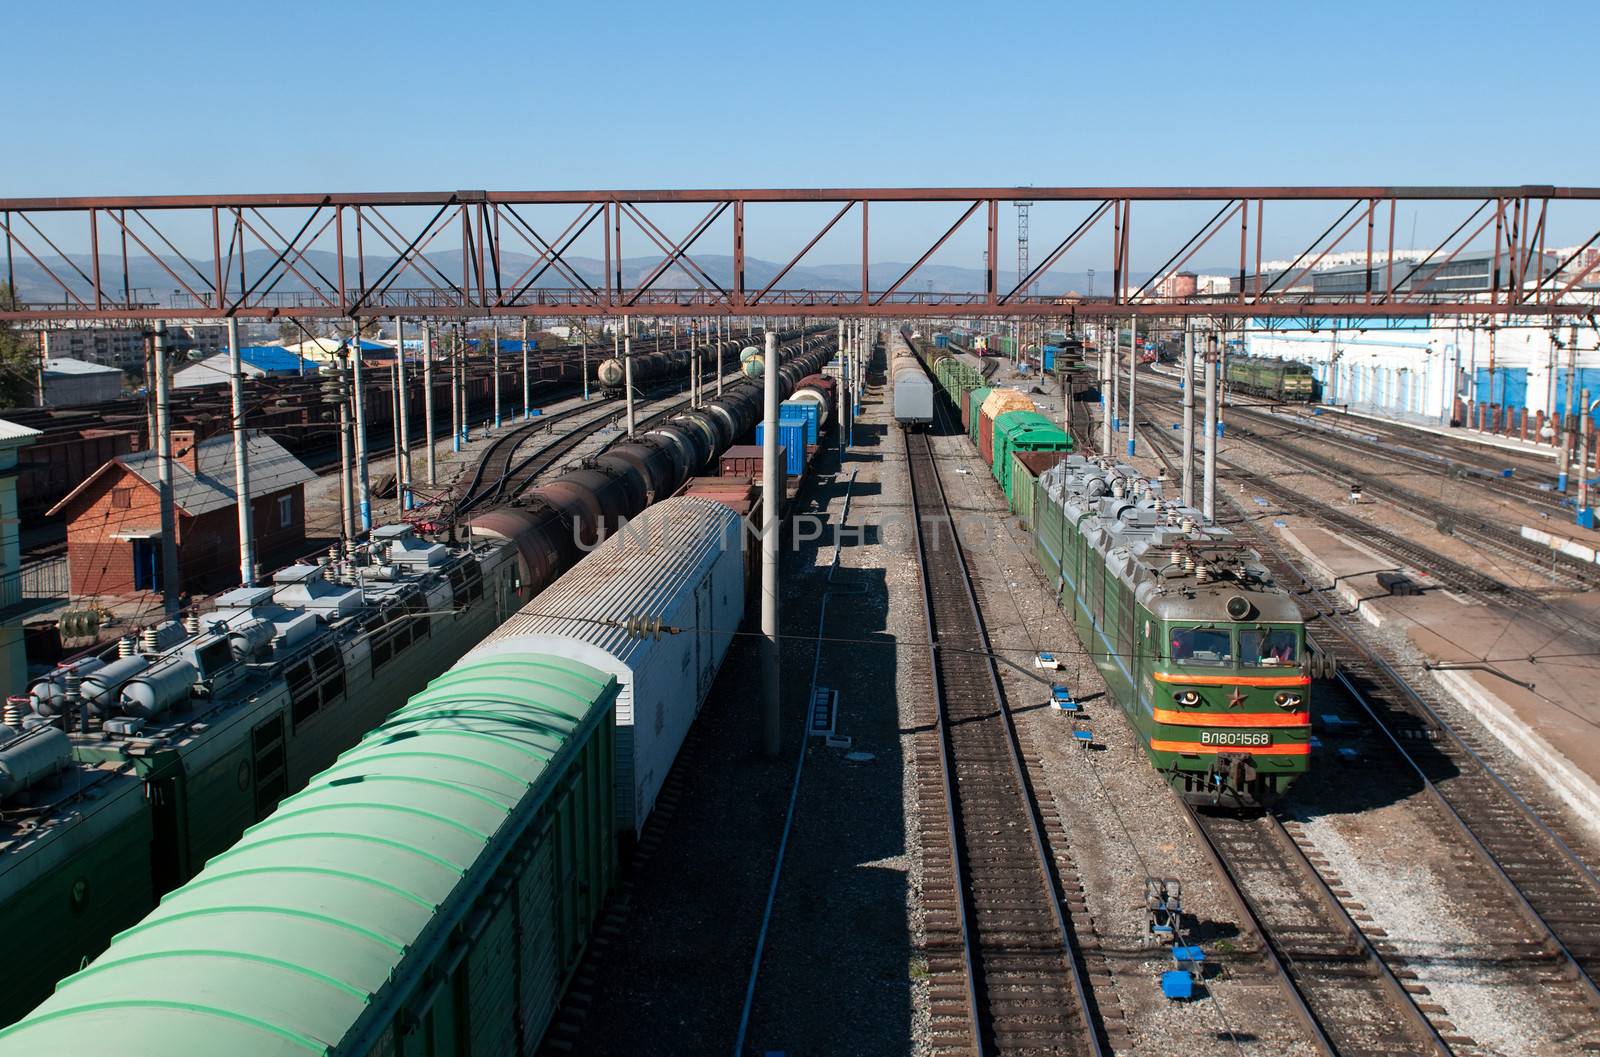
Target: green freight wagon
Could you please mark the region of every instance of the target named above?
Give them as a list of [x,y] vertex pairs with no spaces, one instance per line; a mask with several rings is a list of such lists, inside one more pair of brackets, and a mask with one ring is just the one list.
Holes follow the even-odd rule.
[[991,472],[1007,496],[1009,505],[1014,506],[1012,499],[1012,465],[1010,456],[1013,451],[1043,451],[1069,453],[1072,449],[1071,439],[1058,425],[1045,416],[1035,411],[1010,411],[998,415],[995,420]]
[[1011,465],[1010,471],[1011,485],[1008,499],[1011,511],[1018,516],[1024,528],[1031,530],[1033,525],[1033,509],[1036,481],[1041,474],[1059,463],[1064,454],[1056,451],[1036,451],[1012,450],[1009,457]]
[[978,444],[979,428],[981,417],[979,412],[984,402],[993,390],[989,387],[979,387],[968,392],[963,407],[963,423],[974,444]]
[[529,655],[464,662],[441,676],[183,886],[87,967],[62,981],[51,999],[0,1035],[0,1056],[103,1052],[292,1057],[320,1054],[452,1057],[534,1052],[579,961],[615,873],[613,765],[617,679],[562,656]]

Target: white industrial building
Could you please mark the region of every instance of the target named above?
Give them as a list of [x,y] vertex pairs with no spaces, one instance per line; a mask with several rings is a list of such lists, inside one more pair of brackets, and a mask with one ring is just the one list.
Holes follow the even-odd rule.
[[[1492,338],[1487,327],[1420,320],[1409,330],[1405,321],[1389,321],[1378,327],[1351,319],[1342,327],[1325,325],[1317,330],[1247,330],[1244,350],[1251,355],[1308,362],[1321,385],[1321,401],[1421,424],[1447,425],[1462,418],[1465,404],[1488,404],[1545,416],[1565,408],[1571,327],[1521,321],[1495,327]],[[1596,329],[1585,323],[1577,327],[1575,390],[1590,389],[1592,398],[1600,395],[1600,360]]]

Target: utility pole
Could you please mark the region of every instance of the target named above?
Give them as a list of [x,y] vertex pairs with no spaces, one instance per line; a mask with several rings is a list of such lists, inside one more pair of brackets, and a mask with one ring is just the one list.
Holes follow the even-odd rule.
[[[1111,452],[1112,434],[1112,422],[1116,407],[1110,398],[1110,390],[1114,374],[1114,361],[1111,344],[1107,342],[1105,333],[1106,327],[1102,324],[1100,328],[1100,379],[1102,415],[1100,452],[1109,457]],[[1115,331],[1113,327],[1111,342],[1115,342]]]
[[624,337],[624,347],[623,356],[626,420],[626,430],[628,437],[633,438],[635,430],[635,408],[631,346],[631,333]]
[[700,354],[696,339],[694,320],[689,320],[689,382],[690,404],[691,408],[699,408],[699,378]]
[[399,368],[401,348],[397,339],[397,354],[391,365],[391,452],[395,482],[395,493],[397,504],[397,511],[404,512],[404,497],[401,455],[402,451],[400,437],[401,397]]
[[227,320],[227,336],[230,358],[230,376],[232,431],[234,446],[235,477],[239,540],[239,563],[242,586],[253,586],[255,575],[252,504],[249,480],[249,462],[244,421],[244,401],[242,361],[237,317],[229,316]]
[[1138,361],[1137,340],[1137,316],[1131,316],[1130,321],[1130,357],[1127,454],[1131,458],[1135,455],[1137,422],[1135,415],[1136,382]]
[[435,439],[433,366],[433,328],[431,323],[425,323],[423,334],[423,356],[426,462],[427,482],[430,488],[436,488]]
[[1594,529],[1594,519],[1589,496],[1589,481],[1592,471],[1590,464],[1589,439],[1595,405],[1590,402],[1590,392],[1587,388],[1582,390],[1579,406],[1583,420],[1576,425],[1579,436],[1579,445],[1577,523],[1582,527]]
[[722,397],[723,387],[723,348],[724,342],[722,317],[719,316],[717,320],[716,374],[715,391],[718,398]]
[[156,442],[157,448],[161,533],[162,582],[164,612],[168,619],[175,619],[179,613],[179,574],[176,544],[176,521],[172,446],[170,422],[169,389],[166,366],[167,356],[167,339],[165,321],[157,320],[154,325],[154,390],[156,397]]
[[360,530],[363,535],[370,533],[372,524],[368,441],[366,427],[364,369],[359,320],[353,320],[355,330],[352,345],[354,356],[354,386],[351,396],[353,402],[356,437],[356,472],[358,488],[358,507],[360,515]]
[[762,501],[762,626],[764,653],[763,704],[763,742],[766,755],[777,756],[781,748],[780,697],[781,693],[778,598],[779,552],[778,525],[783,493],[779,481],[778,450],[778,405],[779,371],[776,333],[767,331],[765,345],[762,462],[763,478]]
[[409,443],[409,391],[406,372],[403,317],[396,317],[397,331],[397,348],[396,367],[398,412],[396,429],[398,433],[399,455],[396,462],[397,492],[402,512],[412,507],[412,467]]
[[498,431],[502,426],[501,403],[501,379],[499,367],[499,350],[498,323],[494,322],[492,326],[491,337],[492,345],[491,368],[491,383],[493,391],[493,405],[494,427]]
[[1194,350],[1193,332],[1190,320],[1185,318],[1184,325],[1182,357],[1183,411],[1182,480],[1182,506],[1192,508],[1194,503]]
[[584,402],[588,402],[590,393],[587,347],[587,330],[585,326],[580,328],[582,336],[581,355],[582,392]]
[[340,464],[341,534],[346,543],[354,540],[356,532],[354,493],[353,438],[351,429],[350,402],[349,363],[348,350],[341,348],[338,353],[338,374],[337,397],[341,460]]
[[1215,522],[1215,509],[1218,397],[1217,389],[1218,347],[1217,337],[1214,333],[1208,337],[1208,348],[1204,362],[1205,386],[1203,489],[1203,518],[1208,525]]
[[521,351],[522,357],[523,396],[524,420],[531,418],[531,392],[528,341],[528,319],[524,316],[522,323]]
[[[1570,326],[1567,347],[1567,374],[1565,388],[1565,413],[1561,415],[1556,433],[1558,445],[1558,492],[1567,492],[1570,471],[1571,449],[1570,425],[1574,415],[1574,391],[1576,382],[1577,326],[1575,322]],[[1580,476],[1587,476],[1586,468],[1579,467]]]
[[452,337],[448,371],[450,382],[449,387],[452,422],[452,451],[461,452],[463,430],[462,426],[460,364],[461,354],[461,341],[460,324],[454,324],[452,330]]

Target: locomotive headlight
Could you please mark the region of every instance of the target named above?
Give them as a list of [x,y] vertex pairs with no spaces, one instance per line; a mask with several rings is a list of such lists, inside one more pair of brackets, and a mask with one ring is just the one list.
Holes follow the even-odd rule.
[[1197,691],[1189,690],[1179,691],[1174,694],[1174,701],[1180,705],[1192,707],[1200,704],[1200,696]]
[[1302,701],[1301,695],[1282,692],[1276,694],[1274,699],[1276,704],[1286,709],[1290,709],[1298,707]]

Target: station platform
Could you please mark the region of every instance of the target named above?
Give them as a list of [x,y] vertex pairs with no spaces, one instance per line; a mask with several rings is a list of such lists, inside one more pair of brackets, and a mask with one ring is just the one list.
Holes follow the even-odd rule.
[[1429,434],[1454,441],[1479,445],[1483,447],[1512,452],[1532,458],[1549,460],[1553,472],[1558,450],[1552,445],[1478,430],[1462,426],[1415,423],[1337,406],[1319,405],[1322,409],[1322,415],[1337,421],[1343,417],[1354,422],[1369,421],[1388,427],[1409,430],[1421,434]]
[[1370,624],[1405,641],[1432,668],[1428,673],[1445,692],[1469,710],[1513,754],[1539,775],[1595,834],[1600,834],[1600,683],[1600,660],[1592,630],[1600,619],[1600,599],[1592,592],[1550,596],[1549,609],[1533,610],[1484,604],[1435,587],[1415,596],[1392,596],[1377,582],[1377,572],[1396,568],[1391,560],[1331,532],[1291,517],[1276,532],[1338,588],[1340,595]]

